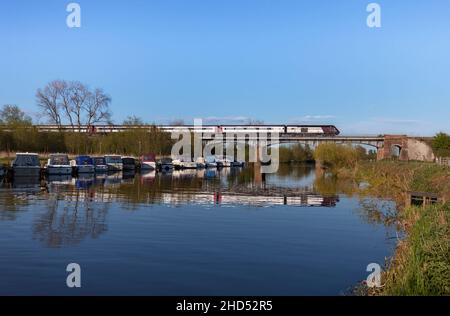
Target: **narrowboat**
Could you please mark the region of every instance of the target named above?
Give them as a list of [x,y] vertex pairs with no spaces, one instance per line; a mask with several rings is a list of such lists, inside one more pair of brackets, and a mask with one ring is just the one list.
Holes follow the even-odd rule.
[[40,174],[40,165],[39,158],[38,154],[32,153],[17,153],[15,158],[12,163],[11,166],[13,170],[14,176],[23,176],[38,177]]
[[83,155],[85,156],[77,156],[75,159],[75,168],[78,174],[79,173],[94,173],[95,170],[94,165],[93,159],[89,156]]
[[122,171],[123,169],[123,165],[121,156],[113,155],[106,155],[105,157],[105,161],[108,168],[108,171]]
[[51,154],[49,157],[46,167],[47,173],[49,175],[71,175],[72,173],[72,167],[70,164],[69,160],[68,155],[64,154]]
[[108,171],[108,167],[105,160],[105,157],[94,157],[92,158],[94,167],[95,173],[104,173]]
[[156,168],[156,155],[152,153],[148,153],[150,154],[146,154],[140,157],[140,166],[141,170],[155,170]]

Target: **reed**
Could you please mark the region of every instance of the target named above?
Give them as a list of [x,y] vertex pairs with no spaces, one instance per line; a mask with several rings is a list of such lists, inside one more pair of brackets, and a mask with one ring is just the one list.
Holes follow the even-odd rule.
[[[382,277],[383,287],[379,289],[370,289],[367,294],[376,295],[450,295],[450,168],[429,163],[413,162],[383,161],[371,163],[363,163],[356,166],[355,174],[357,179],[369,184],[361,193],[375,196],[394,199],[397,203],[396,221],[401,229],[405,232],[405,238],[399,241],[395,254],[388,263]],[[406,191],[419,191],[435,193],[439,195],[443,201],[436,204],[423,207],[405,207],[405,195]]]

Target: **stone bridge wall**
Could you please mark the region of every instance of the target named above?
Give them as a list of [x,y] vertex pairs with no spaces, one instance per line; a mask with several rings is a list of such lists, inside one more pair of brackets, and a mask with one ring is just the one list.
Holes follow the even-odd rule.
[[385,135],[384,140],[383,146],[378,148],[377,156],[378,160],[393,158],[393,148],[398,147],[400,151],[398,159],[403,161],[414,160],[433,162],[435,159],[432,149],[424,140],[406,136],[407,135]]

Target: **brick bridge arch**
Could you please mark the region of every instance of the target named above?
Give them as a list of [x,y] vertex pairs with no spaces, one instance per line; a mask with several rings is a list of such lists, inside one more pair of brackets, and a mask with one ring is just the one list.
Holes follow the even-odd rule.
[[432,162],[435,158],[431,147],[424,139],[420,139],[409,137],[406,135],[385,135],[383,143],[380,148],[378,146],[377,159],[379,160],[393,158],[392,149],[398,146],[399,150],[399,154],[398,159],[403,161],[414,160],[428,161]]

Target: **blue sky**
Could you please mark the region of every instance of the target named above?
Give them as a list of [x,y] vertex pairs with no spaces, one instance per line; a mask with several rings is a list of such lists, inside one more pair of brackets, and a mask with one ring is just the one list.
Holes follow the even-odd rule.
[[182,117],[187,123],[194,118],[204,118],[206,122],[239,122],[248,118],[263,120],[267,123],[334,123],[346,134],[406,133],[413,135],[430,135],[439,131],[450,131],[450,2],[446,0],[414,1],[409,0],[379,1],[382,11],[382,28],[368,29],[366,6],[373,1],[353,0],[338,1],[332,0],[204,0],[116,1],[80,0],[82,24],[81,29],[69,29],[66,25],[66,6],[70,1],[58,0],[36,1],[0,1],[0,104],[17,104],[32,115],[38,113],[34,96],[37,89],[54,79],[78,80],[94,87],[101,87],[112,96],[112,109],[115,121],[119,123],[128,115],[134,114],[150,122],[162,123]]

